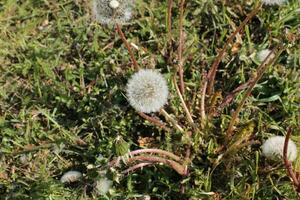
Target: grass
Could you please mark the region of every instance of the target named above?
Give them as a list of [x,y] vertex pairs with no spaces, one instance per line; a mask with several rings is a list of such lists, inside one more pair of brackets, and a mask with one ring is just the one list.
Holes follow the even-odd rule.
[[[192,133],[191,139],[166,123],[170,131],[157,127],[142,118],[131,108],[126,99],[125,88],[128,78],[134,73],[128,52],[112,26],[101,26],[91,20],[88,1],[82,0],[27,0],[21,1],[5,0],[0,2],[0,187],[0,199],[145,199],[148,194],[153,199],[223,199],[227,200],[242,199],[299,199],[298,195],[293,189],[282,162],[269,161],[261,155],[260,144],[271,135],[284,135],[287,127],[293,127],[292,139],[299,144],[300,104],[300,45],[299,41],[300,19],[300,2],[293,0],[283,6],[265,7],[244,27],[244,34],[238,35],[220,63],[216,76],[215,93],[206,98],[206,112],[211,111],[211,117],[197,132],[190,126],[172,80],[176,73],[177,62],[179,2],[174,2],[172,17],[172,44],[168,43],[167,1],[148,0],[144,1],[138,0],[134,18],[130,23],[122,28],[128,40],[139,48],[134,52],[140,68],[159,68],[168,80],[171,93],[169,103],[165,108],[188,131]],[[184,50],[182,55],[184,62],[185,100],[196,124],[201,125],[200,99],[203,80],[203,73],[207,72],[228,37],[255,6],[256,0],[238,1],[191,0],[186,2],[184,17]],[[107,174],[115,182],[107,195],[97,195],[93,192],[94,182],[100,178],[97,166],[103,166],[117,156],[114,147],[118,135],[130,144],[131,150],[147,147],[159,148],[170,151],[181,157],[185,157],[185,149],[193,140],[189,176],[183,177],[166,166],[156,165],[139,170],[122,177],[116,168]],[[255,56],[260,49],[276,47],[281,42],[284,46],[284,50],[273,65],[268,68],[247,99],[238,117],[233,137],[229,142],[225,151],[220,150],[226,142],[225,136],[232,114],[243,97],[243,92],[238,93],[230,104],[218,110],[223,99],[239,85],[245,83],[254,75],[259,64]],[[58,179],[68,170],[79,170],[85,174],[84,179],[73,184],[63,185]],[[152,114],[164,121],[160,114]]]

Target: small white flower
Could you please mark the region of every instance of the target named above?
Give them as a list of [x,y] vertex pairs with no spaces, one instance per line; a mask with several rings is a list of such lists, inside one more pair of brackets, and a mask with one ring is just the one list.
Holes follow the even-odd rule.
[[285,2],[287,1],[285,0],[262,0],[262,3],[268,5],[280,5],[284,3]]
[[[257,56],[256,54],[258,60],[260,61],[258,62],[263,62],[271,52],[271,50],[267,49],[262,49],[264,50],[260,50],[257,54]],[[274,58],[276,56],[273,54],[271,54],[268,59],[268,62]]]
[[66,172],[61,178],[60,181],[63,183],[71,183],[77,181],[82,178],[82,173],[78,171],[70,171]]
[[149,69],[143,69],[133,75],[127,84],[127,95],[130,105],[138,111],[146,113],[156,112],[160,110],[167,102],[168,98],[168,88],[167,83],[163,76],[157,71]]
[[[266,140],[262,146],[262,153],[268,158],[275,160],[279,158],[282,159],[283,157],[283,152],[285,137],[283,136],[274,136]],[[290,161],[294,161],[297,157],[297,148],[294,142],[290,140],[289,139],[287,153],[289,162]]]
[[92,12],[95,19],[102,24],[116,24],[114,23],[122,24],[130,20],[132,15],[132,11],[134,4],[133,0],[93,0],[92,5]]
[[98,195],[101,194],[106,194],[112,186],[113,184],[113,182],[105,177],[104,178],[100,178],[102,179],[96,181],[95,184],[94,190]]

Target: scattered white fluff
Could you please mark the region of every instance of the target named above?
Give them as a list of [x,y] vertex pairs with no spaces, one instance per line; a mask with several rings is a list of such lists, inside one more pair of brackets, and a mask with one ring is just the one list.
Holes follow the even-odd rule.
[[122,24],[130,20],[132,15],[132,11],[134,4],[133,0],[93,0],[92,5],[92,12],[95,19],[102,24],[116,24],[114,23]]
[[106,194],[112,186],[113,184],[113,182],[105,177],[103,178],[102,178],[99,180],[95,182],[95,186],[94,189],[97,194]]
[[138,111],[146,113],[156,112],[160,110],[167,102],[168,98],[168,88],[167,83],[163,76],[158,71],[149,69],[142,69],[133,75],[127,84],[127,95],[130,105]]
[[262,3],[268,5],[280,5],[284,3],[285,2],[287,1],[285,0],[262,0]]
[[[266,140],[262,146],[262,151],[263,155],[270,159],[275,160],[279,158],[282,159],[283,157],[283,152],[285,137],[283,136],[274,136]],[[297,148],[294,142],[290,140],[289,140],[287,152],[289,162],[290,161],[294,161],[297,157]]]
[[[264,50],[260,50],[257,54],[257,59],[261,62],[263,62],[271,52],[271,50],[267,49],[262,49]],[[271,54],[268,59],[268,61],[272,60],[275,56],[274,54]]]
[[63,183],[70,183],[75,182],[82,178],[82,173],[78,171],[69,171],[67,172],[61,177],[60,181]]

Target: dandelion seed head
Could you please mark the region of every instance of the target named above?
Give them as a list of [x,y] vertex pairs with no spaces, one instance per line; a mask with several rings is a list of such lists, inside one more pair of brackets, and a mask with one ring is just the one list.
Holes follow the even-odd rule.
[[60,181],[63,183],[70,183],[78,181],[82,176],[82,173],[78,171],[70,171],[66,172],[61,178]]
[[94,191],[98,194],[106,194],[112,186],[113,184],[113,182],[105,177],[102,178],[96,181],[94,187]]
[[[270,159],[274,160],[283,158],[283,151],[284,147],[285,137],[281,136],[274,136],[266,140],[262,146],[262,151],[263,155]],[[290,161],[294,161],[297,157],[297,148],[294,142],[290,140],[289,139],[287,153],[289,162]]]
[[116,0],[113,0],[109,2],[109,6],[113,9],[115,9],[119,7],[120,3]]
[[262,0],[262,3],[266,5],[280,5],[286,2],[286,0]]
[[[271,52],[271,50],[267,49],[262,49],[264,50],[260,50],[257,54],[257,56],[256,54],[258,60],[260,61],[258,62],[263,62]],[[268,62],[274,58],[275,56],[276,55],[272,54],[269,56],[267,63]]]
[[134,4],[134,0],[93,0],[92,5],[92,10],[93,16],[95,20],[102,24],[113,24],[117,23],[119,24],[123,24],[131,19],[132,15],[132,11]]
[[156,112],[160,110],[167,102],[168,98],[168,88],[167,83],[163,76],[157,71],[149,69],[143,69],[133,75],[130,79],[127,84],[127,95],[130,105],[138,111],[146,113]]

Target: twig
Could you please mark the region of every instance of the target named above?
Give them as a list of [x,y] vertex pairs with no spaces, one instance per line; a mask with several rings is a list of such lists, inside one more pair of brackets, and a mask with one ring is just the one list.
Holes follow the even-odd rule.
[[287,133],[285,139],[283,153],[283,158],[285,166],[289,176],[292,180],[295,187],[297,187],[297,192],[298,190],[299,192],[300,188],[299,180],[298,180],[294,171],[291,163],[289,162],[287,154],[288,150],[288,147],[289,139],[291,135],[291,128],[288,128]]
[[208,84],[207,93],[209,96],[212,92],[217,69],[223,57],[224,56],[228,46],[232,43],[236,35],[242,31],[244,27],[257,13],[260,9],[261,5],[260,3],[245,19],[241,24],[231,35],[227,40],[223,48],[220,52],[215,60],[212,65],[208,73]]
[[178,56],[178,71],[180,83],[180,91],[183,96],[184,96],[185,88],[184,83],[183,72],[184,74],[183,67],[183,55],[182,57],[183,51],[184,36],[183,33],[183,26],[184,8],[185,0],[181,0],[180,2],[180,6],[179,27],[179,39]]
[[258,81],[262,76],[266,70],[269,65],[281,54],[282,50],[282,46],[281,45],[278,49],[278,51],[277,56],[274,56],[274,58],[270,59],[276,50],[276,48],[273,49],[268,55],[258,68],[257,73],[257,75],[253,78],[253,82],[252,80],[251,83],[243,96],[241,101],[233,114],[227,130],[226,132],[227,140],[228,140],[231,138],[234,125],[239,114],[246,101],[246,100],[251,93],[254,87]]
[[160,112],[166,119],[166,120],[170,121],[177,130],[181,132],[184,132],[183,128],[179,125],[177,121],[171,116],[163,109],[161,109]]
[[139,67],[137,62],[132,51],[131,47],[126,38],[119,24],[117,22],[116,24],[116,29],[121,38],[127,49],[130,55],[132,61],[135,68],[135,70],[139,70]]
[[157,119],[146,114],[142,112],[138,112],[139,115],[143,118],[157,126],[163,129],[168,132],[170,131],[170,128],[166,127],[166,125],[164,123]]
[[176,81],[176,77],[174,76],[173,80],[176,90],[176,91],[178,95],[182,105],[187,117],[188,122],[192,125],[191,126],[195,128],[196,127],[193,119],[192,118],[191,114],[188,109],[186,104],[180,91]]
[[141,149],[133,151],[132,151],[129,153],[127,153],[131,156],[144,153],[150,153],[159,154],[170,157],[171,158],[175,160],[176,161],[181,162],[181,158],[170,152],[159,149]]

